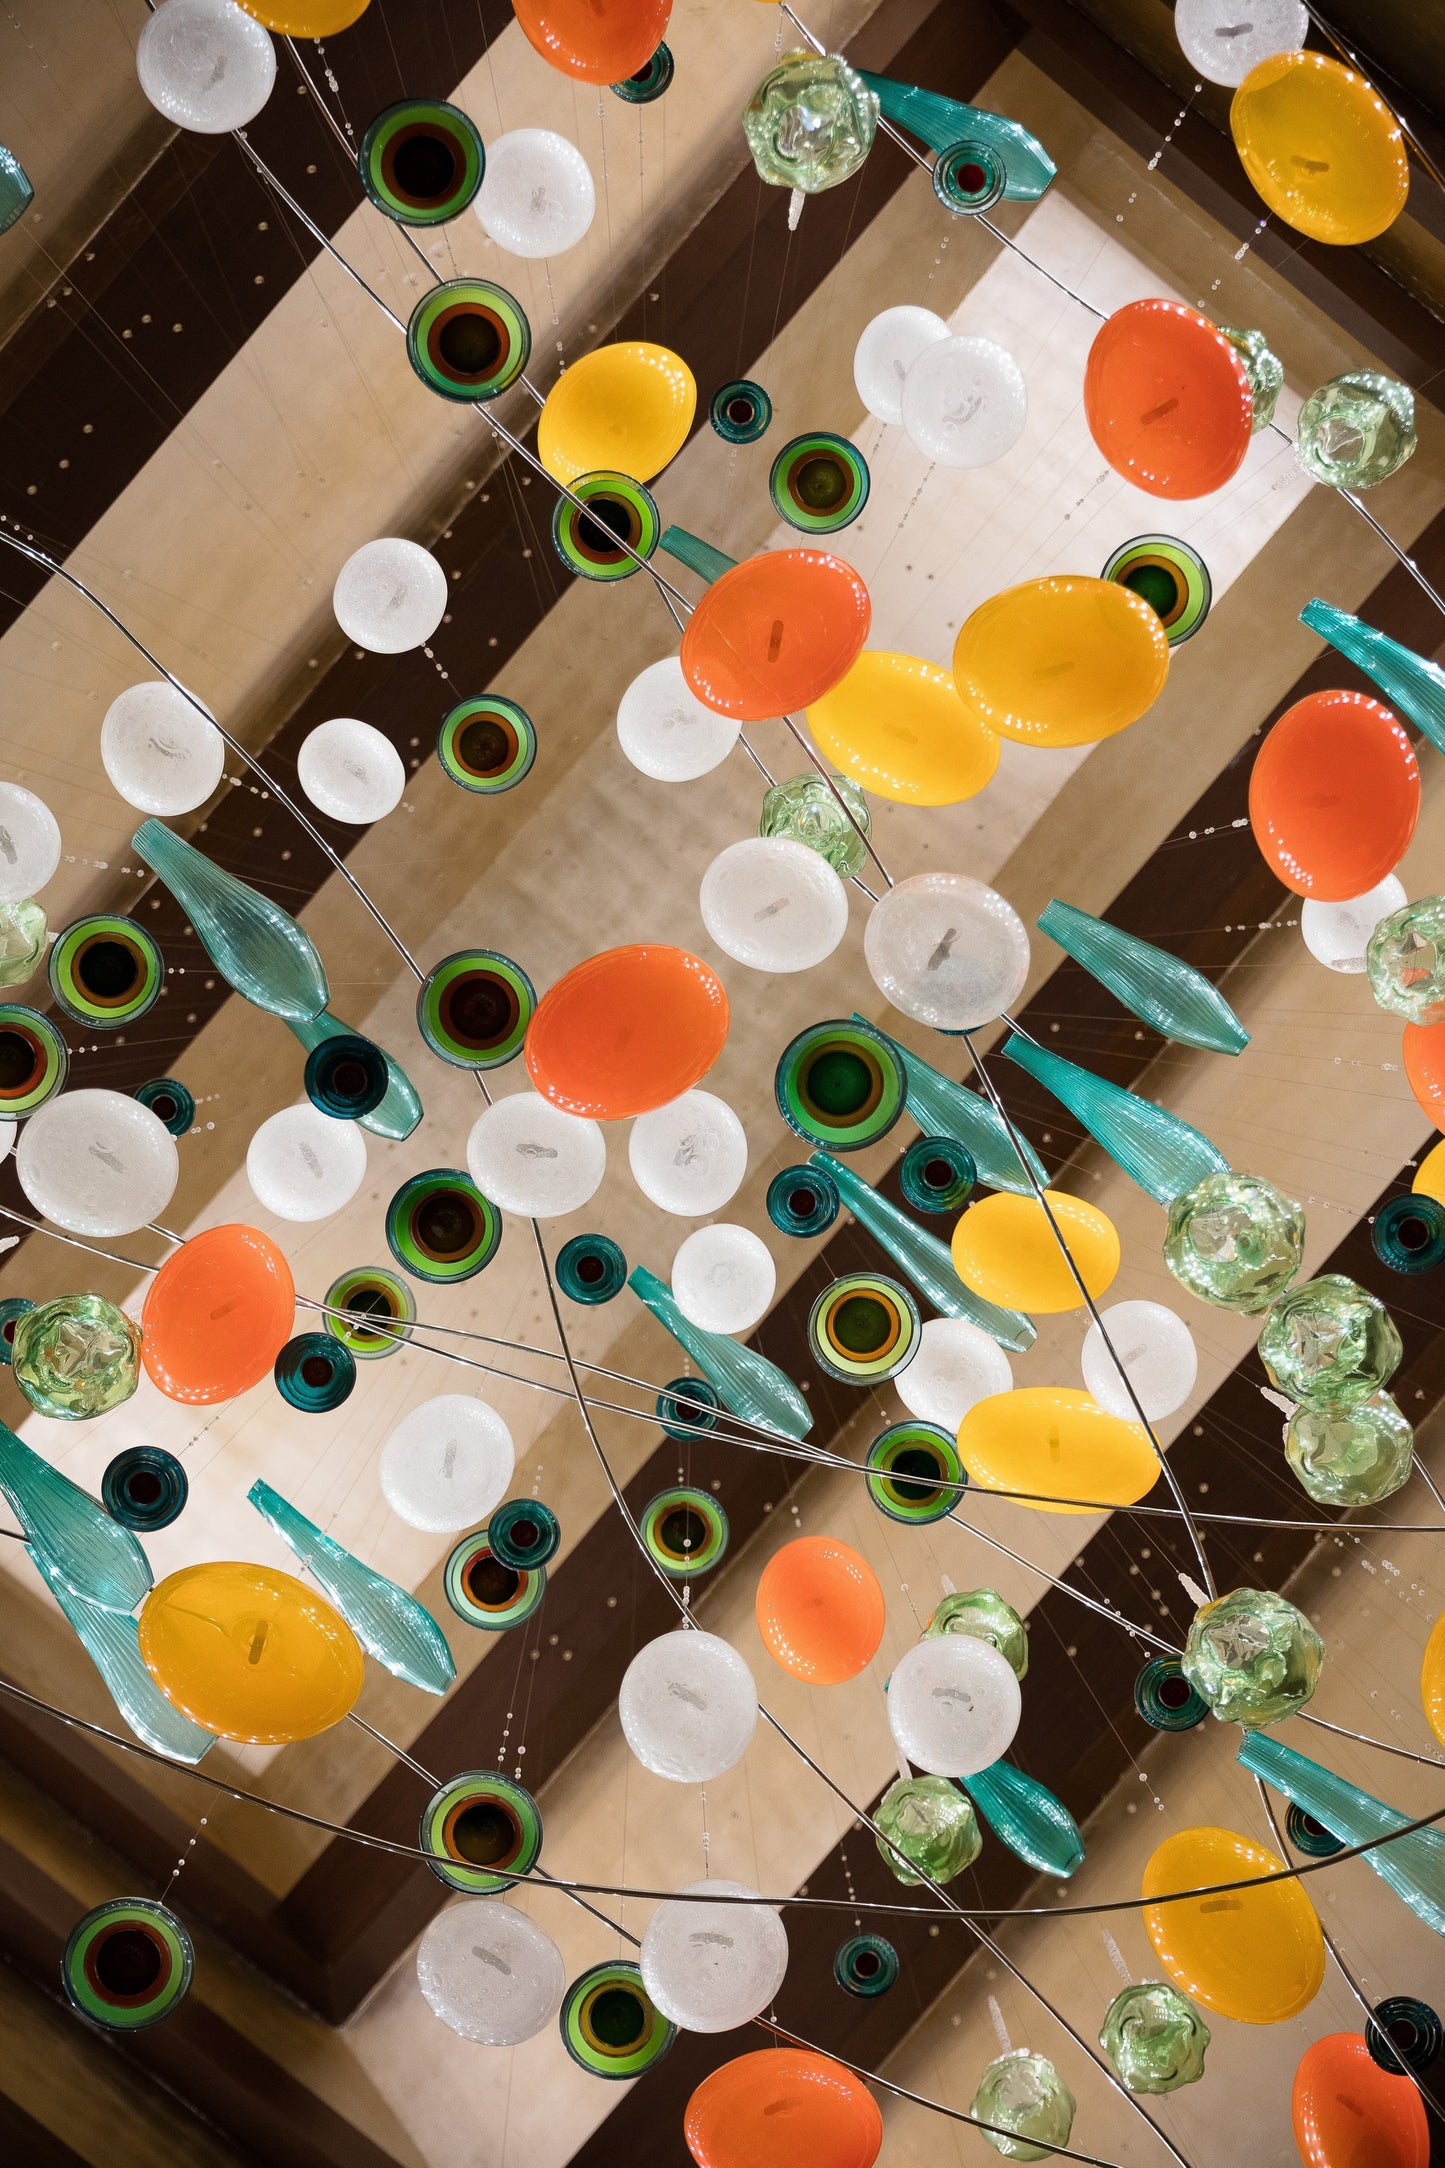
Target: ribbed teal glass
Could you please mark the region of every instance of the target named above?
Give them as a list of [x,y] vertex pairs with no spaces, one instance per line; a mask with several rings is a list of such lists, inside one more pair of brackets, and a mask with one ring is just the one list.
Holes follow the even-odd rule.
[[[1367,1793],[1317,1763],[1258,1731],[1246,1731],[1236,1755],[1240,1764],[1280,1792],[1347,1845],[1367,1843],[1405,1827],[1412,1818]],[[1438,1826],[1416,1831],[1361,1855],[1421,1921],[1438,1934],[1445,1935],[1445,1832]]]
[[1156,1201],[1166,1206],[1211,1174],[1230,1172],[1227,1160],[1203,1134],[1161,1107],[1013,1033],[1002,1046],[1004,1056],[1029,1073],[1066,1107],[1119,1166]]
[[985,1770],[956,1781],[969,1794],[981,1818],[1004,1845],[1032,1868],[1063,1878],[1071,1877],[1084,1860],[1084,1848],[1079,1828],[1066,1808],[1047,1788],[1006,1761],[999,1761]]
[[[907,1072],[907,1110],[925,1136],[944,1136],[965,1146],[974,1158],[979,1180],[992,1189],[1033,1196],[1035,1188],[998,1112],[985,1097],[942,1073],[897,1041],[893,1042]],[[1040,1189],[1047,1186],[1048,1174],[1024,1139],[1028,1164]],[[853,1022],[868,1021],[855,1013]]]
[[637,1267],[630,1273],[628,1285],[654,1316],[670,1332],[718,1394],[724,1406],[738,1419],[802,1440],[810,1430],[814,1421],[805,1397],[781,1369],[736,1339],[697,1328],[683,1315],[666,1284],[645,1268]]
[[32,1450],[0,1422],[0,1488],[30,1542],[42,1551],[70,1588],[93,1603],[118,1612],[131,1612],[151,1588],[153,1579],[147,1556],[135,1536],[107,1513],[101,1504]]
[[21,164],[7,148],[0,146],[0,233],[6,232],[18,222],[34,199],[33,185]]
[[265,1482],[258,1479],[247,1494],[249,1502],[289,1545],[356,1635],[366,1651],[395,1676],[426,1691],[443,1695],[455,1679],[455,1668],[444,1633],[428,1611],[406,1590],[366,1565],[300,1513]]
[[137,1621],[128,1613],[102,1606],[75,1592],[41,1545],[31,1541],[31,1557],[63,1613],[94,1662],[126,1723],[145,1744],[178,1761],[197,1764],[215,1742],[215,1736],[190,1720],[161,1693],[140,1655]]
[[1012,1352],[1025,1352],[1036,1339],[1036,1329],[1028,1316],[990,1304],[969,1290],[954,1271],[949,1248],[847,1166],[824,1151],[812,1152],[809,1164],[829,1175],[843,1202],[923,1296],[942,1316],[969,1321]]
[[710,584],[736,566],[736,560],[681,527],[670,525],[660,535],[658,550],[671,556],[698,574]]
[[1400,716],[1417,726],[1437,749],[1445,752],[1445,670],[1341,609],[1315,597],[1300,611],[1300,619],[1370,678]]
[[147,819],[134,834],[131,846],[174,894],[216,969],[237,992],[260,1008],[295,1023],[308,1022],[326,1008],[330,993],[323,962],[309,937],[293,917],[251,887],[219,867],[154,819]]
[[[386,1059],[389,1077],[387,1092],[377,1107],[367,1114],[356,1117],[359,1126],[393,1141],[401,1141],[413,1134],[423,1117],[424,1109],[415,1088],[406,1073],[385,1049],[380,1049]],[[329,1037],[353,1035],[353,1028],[324,1008],[314,1017],[303,1021],[288,1016],[283,1019],[308,1054]]]
[[1036,924],[1134,1014],[1164,1035],[1199,1049],[1238,1055],[1249,1042],[1249,1034],[1210,980],[1177,957],[1055,898],[1040,915]]
[[1013,201],[1038,201],[1055,177],[1057,169],[1041,144],[1024,126],[1008,118],[958,101],[944,95],[860,70],[861,80],[873,91],[885,116],[941,154],[962,141],[985,143],[1004,162],[1006,177],[1003,195]]

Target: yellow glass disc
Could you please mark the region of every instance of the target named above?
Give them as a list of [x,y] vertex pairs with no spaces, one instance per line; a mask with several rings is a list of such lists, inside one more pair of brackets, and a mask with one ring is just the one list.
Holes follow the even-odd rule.
[[1024,582],[986,600],[963,623],[954,648],[953,669],[959,694],[995,732],[1040,747],[1093,743],[1118,733],[1143,716],[1162,690],[1168,674],[1169,644],[1160,618],[1141,597],[1117,582],[1082,576],[1059,576]]
[[664,347],[645,342],[623,342],[596,349],[566,369],[549,395],[538,418],[538,455],[551,477],[568,485],[587,473],[620,473],[645,484],[671,460],[686,441],[696,408],[696,381],[682,358]]
[[1230,129],[1247,176],[1266,205],[1296,230],[1324,244],[1347,245],[1368,241],[1387,230],[1405,206],[1409,180],[1407,155],[1396,117],[1369,83],[1338,61],[1315,51],[1277,54],[1256,66],[1238,87],[1231,104]]
[[[1118,1505],[1134,1504],[1146,1495],[1157,1479],[1160,1465],[1144,1427],[1105,1412],[1083,1389],[1060,1387],[1020,1388],[979,1401],[966,1413],[958,1432],[958,1448],[972,1486],[1033,1494],[1029,1502],[1048,1496]],[[1089,1505],[1038,1505],[1037,1510],[1059,1513],[1088,1512]]]
[[363,1679],[363,1653],[352,1630],[326,1600],[289,1574],[244,1562],[207,1562],[174,1572],[149,1592],[138,1615],[141,1656],[163,1694],[194,1721],[224,1738],[276,1746],[314,1735],[342,1720],[357,1699]]
[[832,690],[806,711],[809,728],[825,758],[871,793],[902,803],[929,806],[954,804],[973,796],[989,782],[1001,757],[998,737],[959,696],[950,672],[918,658],[885,652],[865,652]]
[[1445,1205],[1445,1138],[1441,1138],[1420,1162],[1412,1183],[1412,1191],[1432,1198]]
[[[1084,1301],[1038,1199],[999,1192],[970,1207],[958,1220],[951,1242],[953,1266],[967,1286],[997,1305],[1033,1313],[1050,1313],[1082,1307]],[[1120,1241],[1112,1222],[1097,1208],[1069,1194],[1049,1190],[1044,1194],[1092,1297],[1098,1299],[1113,1281],[1120,1263]]]
[[301,38],[319,38],[334,35],[352,25],[366,10],[370,0],[238,0],[244,10],[273,33]]
[[[1312,2001],[1324,1979],[1325,1947],[1319,1918],[1298,1880],[1281,1880],[1257,1891],[1245,1890],[1146,1907],[1142,1918],[1161,1965],[1179,1990],[1210,2009],[1246,2024],[1274,2024],[1294,2017]],[[1223,1828],[1202,1826],[1175,1833],[1156,1849],[1145,1868],[1141,1893],[1147,1899],[1165,1892],[1278,1873],[1285,1865],[1271,1850]]]
[[1426,1645],[1421,1672],[1421,1694],[1426,1717],[1437,1740],[1445,1747],[1445,1611],[1437,1620]]

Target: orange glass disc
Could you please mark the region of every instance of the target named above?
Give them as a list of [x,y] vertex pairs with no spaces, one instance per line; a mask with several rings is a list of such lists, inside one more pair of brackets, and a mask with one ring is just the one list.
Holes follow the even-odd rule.
[[693,1087],[717,1060],[727,1037],[730,1009],[723,984],[704,962],[682,948],[648,944],[603,951],[573,969],[544,995],[526,1032],[526,1064],[535,1089],[555,1105],[574,1115],[603,1120],[627,1119],[666,1104]]
[[1196,309],[1155,297],[1128,304],[1109,317],[1097,333],[1086,362],[1084,408],[1093,439],[1114,470],[1151,495],[1168,499],[1198,498],[1220,488],[1239,468],[1251,439],[1252,399],[1244,364],[1232,344]]
[[1421,1108],[1437,1128],[1445,1127],[1445,1021],[1430,1025],[1405,1024],[1402,1042],[1404,1067],[1408,1083]]
[[187,1240],[161,1267],[149,1289],[142,1312],[143,1360],[148,1376],[168,1398],[190,1405],[213,1405],[235,1397],[266,1377],[293,1329],[295,1306],[294,1281],[284,1253],[262,1231],[242,1223],[213,1228]]
[[861,654],[872,617],[867,586],[849,564],[827,553],[803,549],[766,552],[732,568],[707,589],[690,621],[679,652],[684,675],[694,694],[715,711],[750,723],[808,707],[838,684]]
[[198,1724],[220,1736],[249,1743],[278,1745],[313,1736],[340,1721],[356,1702],[363,1681],[364,1659],[354,1632],[325,1599],[291,1575],[246,1562],[210,1561],[174,1572],[148,1593],[138,1614],[139,1646],[143,1662],[168,1700]]
[[833,2060],[817,2053],[767,2048],[735,2059],[712,2072],[691,2095],[685,2115],[684,2137],[698,2168],[874,2168],[883,2141],[881,2111],[861,2080]]
[[1419,813],[1421,785],[1415,755],[1406,733],[1390,710],[1364,693],[1330,689],[1296,702],[1271,729],[1256,758],[1250,781],[1249,814],[1257,845],[1280,880],[1295,893],[1327,901],[1341,901],[1365,894],[1395,868],[1411,840]]
[[1419,2091],[1410,2078],[1385,2071],[1372,2060],[1363,2035],[1337,2032],[1314,2042],[1303,2055],[1294,2078],[1291,2103],[1293,2129],[1300,2155],[1307,2168],[1427,2168],[1430,2155],[1429,2125]]
[[515,17],[529,42],[553,68],[578,80],[605,86],[622,81],[641,70],[662,41],[670,18],[671,0],[513,0]]
[[827,1685],[841,1683],[862,1673],[879,1649],[886,1621],[886,1604],[881,1584],[868,1562],[848,1545],[830,1537],[803,1537],[786,1544],[765,1566],[756,1594],[756,1620],[766,1649],[782,1669],[807,1682]]

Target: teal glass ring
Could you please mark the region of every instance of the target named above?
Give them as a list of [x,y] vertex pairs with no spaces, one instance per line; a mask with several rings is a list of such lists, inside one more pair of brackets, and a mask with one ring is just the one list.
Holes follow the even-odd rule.
[[1417,1998],[1408,1996],[1392,1996],[1379,2001],[1365,2027],[1366,2048],[1377,2065],[1396,2074],[1404,2072],[1420,2075],[1432,2067],[1445,2045],[1445,2030],[1435,2009]]
[[720,1395],[705,1378],[676,1378],[661,1390],[656,1403],[657,1418],[666,1436],[675,1442],[683,1442],[716,1429],[722,1404]]
[[0,1366],[12,1367],[15,1330],[21,1318],[36,1308],[36,1304],[30,1298],[14,1297],[0,1301]]
[[675,64],[670,48],[663,41],[645,64],[630,77],[609,86],[615,95],[627,103],[644,104],[653,102],[665,93],[674,78]]
[[1390,1200],[1376,1215],[1371,1230],[1372,1247],[1380,1261],[1393,1271],[1414,1276],[1435,1269],[1445,1260],[1445,1206],[1427,1193],[1411,1193]]
[[351,1394],[356,1380],[356,1360],[350,1348],[332,1331],[317,1331],[294,1336],[279,1351],[273,1369],[274,1382],[283,1399],[303,1413],[329,1412],[342,1405]]
[[839,1947],[834,1960],[834,1977],[839,1987],[849,1994],[862,1999],[871,1999],[886,1993],[897,1981],[900,1968],[896,1949],[883,1936],[860,1934],[849,1938]]
[[547,1564],[557,1552],[561,1539],[560,1523],[551,1509],[537,1499],[517,1498],[500,1505],[493,1514],[487,1528],[487,1540],[493,1556],[505,1566],[519,1572],[534,1572]]
[[1330,1857],[1344,1849],[1344,1842],[1293,1801],[1287,1808],[1285,1823],[1286,1834],[1293,1847],[1312,1857]]
[[916,1419],[888,1427],[873,1443],[867,1456],[867,1488],[872,1501],[887,1518],[918,1527],[943,1519],[960,1500],[967,1481],[955,1441],[942,1429]]
[[799,1238],[814,1237],[826,1231],[836,1220],[841,1205],[837,1187],[825,1170],[803,1165],[786,1167],[770,1182],[766,1199],[767,1210],[773,1225],[783,1232]]
[[937,155],[932,172],[932,183],[936,197],[955,216],[976,216],[993,208],[1003,197],[1007,183],[1007,174],[1003,158],[993,146],[979,139],[964,139],[947,147]]
[[712,428],[724,441],[734,444],[747,444],[758,440],[765,434],[773,418],[772,400],[762,386],[750,380],[735,380],[720,387],[710,402],[709,417]]
[[390,1077],[386,1056],[372,1042],[358,1034],[338,1033],[321,1041],[308,1055],[303,1078],[307,1098],[318,1111],[335,1119],[356,1120],[378,1108],[389,1087]]
[[107,1466],[101,1478],[101,1499],[112,1519],[139,1533],[151,1533],[174,1523],[184,1508],[188,1494],[188,1478],[178,1458],[161,1448],[138,1446],[123,1450]]
[[172,1077],[151,1080],[137,1087],[133,1094],[135,1099],[154,1113],[172,1135],[179,1137],[188,1133],[195,1120],[195,1100],[188,1088]]
[[570,1300],[586,1306],[597,1306],[613,1300],[626,1284],[628,1267],[624,1253],[615,1242],[602,1234],[583,1234],[570,1239],[557,1254],[554,1270],[558,1286]]
[[1134,1700],[1138,1712],[1153,1729],[1169,1732],[1183,1731],[1195,1727],[1209,1714],[1208,1706],[1187,1679],[1178,1660],[1171,1657],[1159,1657],[1145,1664],[1134,1683]]
[[905,1201],[916,1209],[930,1213],[946,1213],[959,1210],[969,1200],[977,1181],[977,1167],[972,1153],[964,1145],[951,1138],[923,1136],[906,1150],[900,1168],[900,1184]]

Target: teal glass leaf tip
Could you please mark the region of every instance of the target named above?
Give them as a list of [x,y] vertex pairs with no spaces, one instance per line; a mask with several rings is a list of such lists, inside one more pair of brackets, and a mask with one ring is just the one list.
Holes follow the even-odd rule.
[[742,1421],[799,1440],[806,1437],[814,1422],[803,1393],[780,1368],[736,1339],[696,1327],[683,1314],[666,1283],[642,1266],[630,1273],[627,1284],[688,1355],[731,1414]]
[[1212,1174],[1230,1172],[1228,1162],[1207,1137],[1157,1104],[1119,1086],[1015,1033],[1004,1042],[1002,1054],[1031,1075],[1072,1113],[1085,1129],[1132,1179],[1160,1204],[1167,1206]]
[[[943,1136],[964,1146],[974,1158],[978,1180],[990,1188],[1030,1196],[1048,1184],[1047,1172],[1025,1138],[1020,1138],[1022,1157],[1001,1117],[986,1097],[942,1073],[900,1042],[891,1040],[905,1068],[907,1111],[925,1136]],[[869,1021],[855,1011],[852,1022],[865,1025]]]
[[1039,915],[1037,925],[1134,1014],[1168,1038],[1205,1050],[1237,1055],[1249,1044],[1249,1035],[1225,999],[1205,976],[1180,958],[1056,898]]
[[1391,707],[1421,730],[1437,750],[1445,751],[1445,669],[1343,610],[1315,597],[1300,611],[1300,619],[1373,681]]
[[154,1582],[146,1553],[133,1533],[111,1517],[99,1503],[0,1423],[0,1487],[31,1545],[44,1552],[57,1573],[76,1595],[112,1611],[133,1612]]
[[217,865],[154,819],[148,819],[135,831],[131,846],[180,903],[212,963],[233,989],[255,1005],[294,1023],[307,1023],[327,1007],[330,992],[322,960],[303,927],[281,907]]
[[1236,1759],[1244,1768],[1273,1787],[1348,1846],[1369,1843],[1386,1836],[1394,1839],[1361,1855],[1371,1868],[1428,1927],[1445,1936],[1445,1833],[1438,1825],[1396,1836],[1413,1819],[1270,1736],[1248,1730],[1240,1743]]

